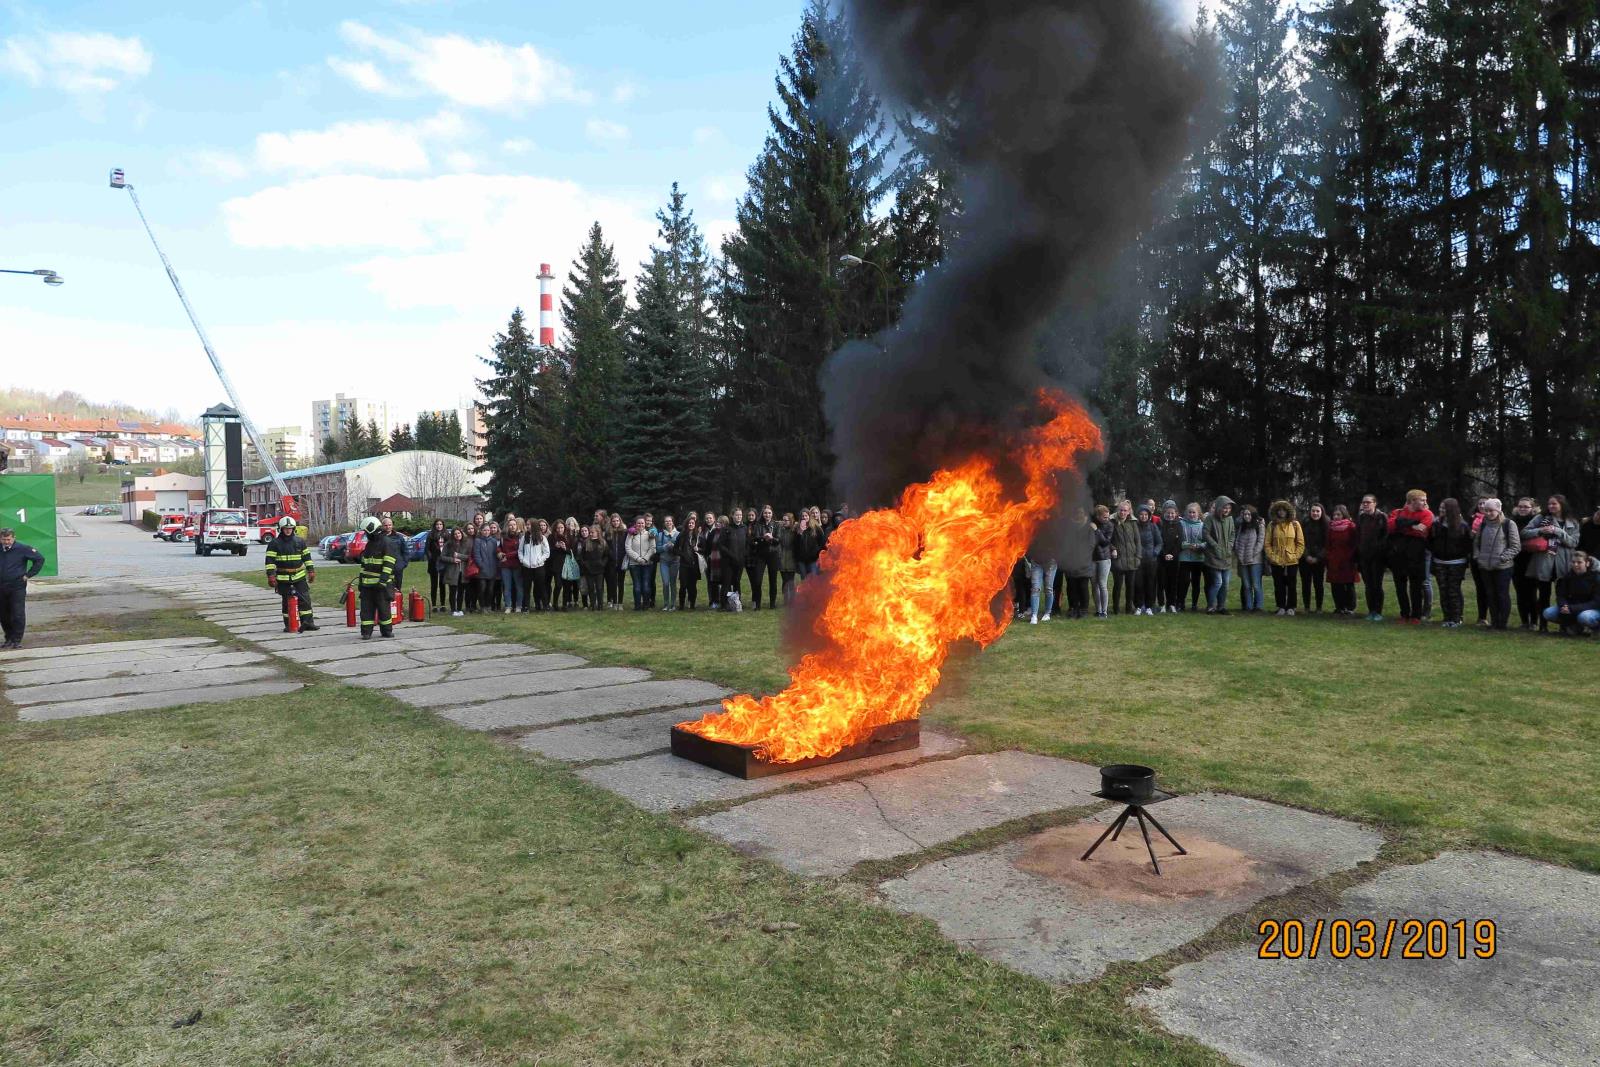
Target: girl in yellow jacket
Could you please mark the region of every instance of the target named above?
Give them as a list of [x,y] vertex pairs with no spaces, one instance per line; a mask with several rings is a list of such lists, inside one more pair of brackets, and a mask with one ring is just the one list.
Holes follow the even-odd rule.
[[1277,500],[1270,506],[1265,548],[1265,554],[1271,567],[1277,616],[1294,615],[1296,603],[1297,569],[1305,551],[1305,537],[1295,507],[1286,500]]

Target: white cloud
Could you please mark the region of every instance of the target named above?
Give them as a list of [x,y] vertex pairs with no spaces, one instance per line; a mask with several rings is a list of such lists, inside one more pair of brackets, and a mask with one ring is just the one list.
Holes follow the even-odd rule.
[[513,137],[503,141],[500,146],[502,151],[511,155],[524,155],[532,151],[535,147],[534,142],[528,138],[520,137]]
[[365,61],[353,61],[334,56],[328,58],[327,62],[330,68],[359,88],[368,92],[385,95],[400,95],[401,90],[387,79],[373,62]]
[[697,147],[706,147],[721,144],[724,140],[721,130],[711,126],[699,126],[692,133],[692,143]]
[[93,95],[109,93],[148,74],[152,65],[152,56],[138,37],[119,37],[104,33],[60,33],[6,38],[0,51],[0,70],[7,70],[34,87],[53,87],[76,95]]
[[591,96],[578,88],[573,73],[529,44],[513,45],[490,39],[474,39],[455,34],[432,36],[408,30],[404,37],[388,36],[352,19],[341,24],[341,34],[350,45],[387,63],[387,68],[370,59],[354,60],[331,56],[330,67],[363,90],[394,95],[437,94],[460,106],[515,113],[554,100],[587,102]]
[[458,115],[445,111],[429,119],[408,123],[379,120],[337,123],[324,129],[264,133],[257,136],[255,148],[258,165],[267,170],[314,174],[347,172],[412,173],[426,172],[430,167],[429,142],[460,139],[466,127]]
[[518,302],[529,303],[528,287],[539,262],[567,263],[576,255],[592,220],[601,220],[625,268],[641,260],[655,232],[652,202],[593,194],[572,182],[521,175],[448,174],[429,178],[384,178],[343,174],[296,181],[224,202],[223,214],[231,240],[241,247],[348,255],[348,269],[391,308],[447,307],[501,315]]
[[618,104],[626,104],[635,99],[639,91],[638,86],[630,81],[623,81],[614,87],[611,94],[612,102]]
[[748,184],[746,176],[740,173],[725,174],[706,177],[702,182],[702,191],[707,200],[718,206],[730,204],[736,201],[746,192]]
[[614,146],[625,142],[629,136],[629,129],[621,123],[602,119],[590,119],[585,126],[585,134],[590,141],[600,146]]
[[179,156],[173,161],[171,169],[176,174],[183,177],[199,176],[227,181],[237,181],[252,174],[252,168],[247,161],[232,153],[208,150],[199,150]]

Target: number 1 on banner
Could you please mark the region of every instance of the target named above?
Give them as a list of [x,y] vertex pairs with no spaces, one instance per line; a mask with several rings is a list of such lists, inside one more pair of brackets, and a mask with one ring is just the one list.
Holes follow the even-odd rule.
[[25,509],[20,509],[16,512],[19,518],[19,525],[25,525],[27,522]]

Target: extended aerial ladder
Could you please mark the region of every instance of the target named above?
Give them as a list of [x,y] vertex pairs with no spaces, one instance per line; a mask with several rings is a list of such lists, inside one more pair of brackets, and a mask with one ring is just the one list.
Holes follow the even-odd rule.
[[127,182],[123,170],[119,168],[110,171],[110,188],[126,189],[145,229],[227,395],[279,495],[282,513],[292,516],[298,524],[303,522],[299,508],[260,433],[242,405],[231,381],[196,315],[172,265],[159,244],[142,209],[133,185]]

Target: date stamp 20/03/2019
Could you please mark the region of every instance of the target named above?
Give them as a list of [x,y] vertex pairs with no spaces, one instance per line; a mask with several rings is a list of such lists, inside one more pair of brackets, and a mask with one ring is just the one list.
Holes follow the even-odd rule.
[[1495,921],[1490,919],[1342,919],[1290,920],[1263,919],[1258,925],[1258,958],[1264,960],[1295,959],[1315,959],[1324,954],[1336,959],[1399,959],[1404,960],[1491,959],[1496,955],[1498,933]]

